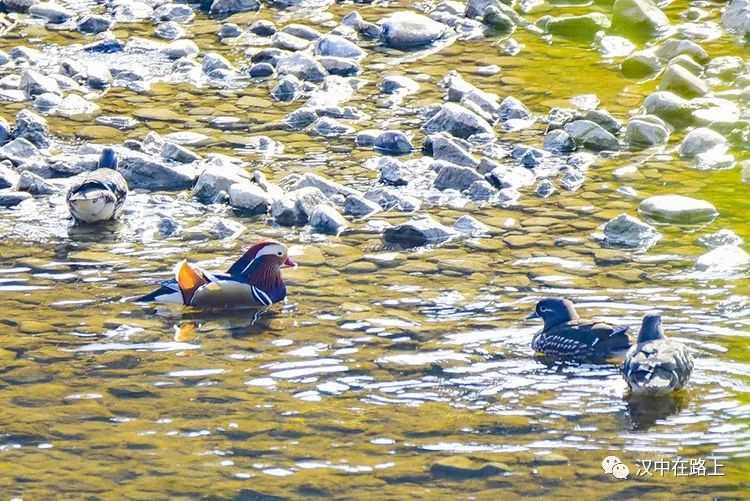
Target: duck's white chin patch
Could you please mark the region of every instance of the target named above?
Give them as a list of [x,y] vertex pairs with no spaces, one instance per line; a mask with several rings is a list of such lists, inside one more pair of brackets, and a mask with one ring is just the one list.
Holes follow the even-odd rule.
[[175,293],[161,295],[154,298],[155,302],[167,304],[178,304],[183,305],[183,298],[181,292],[173,292]]
[[113,218],[115,214],[115,204],[111,197],[101,193],[96,197],[96,192],[88,192],[85,197],[73,198],[69,199],[69,208],[74,218],[81,222],[88,223],[92,223],[109,220]]

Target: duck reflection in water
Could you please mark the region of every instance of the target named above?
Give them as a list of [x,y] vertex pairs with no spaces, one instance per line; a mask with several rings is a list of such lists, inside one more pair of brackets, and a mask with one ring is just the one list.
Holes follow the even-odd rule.
[[649,396],[631,396],[626,399],[627,408],[627,412],[631,425],[632,430],[637,431],[647,431],[659,421],[681,412],[687,405],[689,400],[685,391],[659,397]]

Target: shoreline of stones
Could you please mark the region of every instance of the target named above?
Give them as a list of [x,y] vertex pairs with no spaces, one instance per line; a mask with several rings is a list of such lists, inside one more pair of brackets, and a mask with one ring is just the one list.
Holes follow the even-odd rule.
[[[546,199],[559,189],[575,191],[585,182],[586,172],[602,153],[665,147],[673,132],[689,130],[675,152],[702,170],[733,168],[737,164],[729,149],[750,134],[750,127],[738,104],[750,100],[750,68],[739,56],[712,57],[685,33],[711,13],[691,6],[682,14],[686,22],[675,27],[652,0],[614,0],[611,17],[604,14],[544,16],[534,24],[527,19],[541,3],[492,0],[442,1],[426,12],[396,11],[372,23],[353,10],[339,20],[320,23],[328,32],[292,22],[280,28],[270,21],[257,20],[245,27],[224,22],[216,36],[233,49],[244,49],[247,65],[238,68],[217,52],[202,53],[185,31],[201,9],[216,19],[268,8],[280,10],[310,8],[320,14],[331,4],[301,0],[216,0],[192,4],[159,0],[110,1],[101,12],[77,11],[60,3],[31,0],[0,0],[0,10],[12,12],[0,19],[0,33],[19,29],[26,23],[43,23],[51,30],[75,30],[91,38],[91,43],[69,47],[58,59],[23,45],[0,55],[0,99],[33,105],[17,114],[14,126],[0,118],[0,206],[13,207],[34,196],[63,191],[67,178],[94,169],[101,145],[86,143],[75,148],[56,142],[43,115],[93,118],[96,124],[126,131],[140,123],[132,116],[101,116],[95,101],[110,88],[122,87],[143,93],[155,80],[178,81],[229,88],[257,85],[270,86],[270,98],[281,103],[303,103],[280,122],[255,129],[301,131],[326,138],[350,138],[358,148],[371,148],[378,154],[366,163],[378,176],[367,191],[358,191],[314,173],[290,176],[274,185],[260,171],[248,172],[242,159],[211,153],[198,153],[211,139],[192,132],[155,133],[114,146],[121,159],[119,169],[133,190],[189,190],[203,203],[224,203],[247,215],[267,214],[280,226],[309,226],[315,232],[338,235],[350,225],[383,211],[418,212],[423,205],[516,205],[524,190]],[[479,89],[452,70],[440,82],[445,102],[421,109],[422,157],[402,161],[398,156],[418,153],[411,131],[355,129],[365,113],[346,104],[366,83],[358,77],[370,50],[377,48],[415,57],[432,54],[458,39],[501,39],[507,54],[517,54],[521,47],[511,36],[518,27],[550,40],[559,37],[587,42],[605,57],[618,57],[624,77],[640,81],[660,78],[659,88],[645,98],[639,111],[624,124],[600,107],[597,96],[578,96],[570,109],[554,108],[538,116],[512,95],[504,98]],[[392,227],[382,225],[384,242],[409,247],[441,243],[461,235],[486,235],[489,228],[467,214],[449,228],[426,215]],[[719,215],[710,203],[668,193],[642,200],[638,212],[649,221],[682,224],[707,224]],[[644,251],[661,238],[654,226],[625,213],[603,225],[602,245]],[[377,85],[383,103],[394,108],[419,91],[420,82],[402,75],[385,75]],[[750,30],[749,0],[733,0],[722,15],[725,30],[743,36]],[[746,266],[750,261],[736,235],[714,249],[710,262]],[[111,31],[117,24],[154,22],[154,35],[169,42],[140,39],[117,40]],[[525,129],[543,123],[542,147],[504,143],[497,135]],[[272,158],[284,146],[266,136],[254,135],[247,147]],[[219,130],[253,130],[238,117],[215,117],[208,125]],[[169,113],[153,109],[138,118],[170,120]],[[629,179],[638,169],[629,165],[615,171],[616,179]],[[484,66],[479,74],[492,75],[501,69]],[[646,47],[638,51],[634,42],[645,42]]]

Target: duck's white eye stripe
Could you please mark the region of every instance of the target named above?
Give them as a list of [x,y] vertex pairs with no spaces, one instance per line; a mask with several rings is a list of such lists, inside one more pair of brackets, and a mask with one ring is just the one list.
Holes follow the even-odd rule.
[[550,308],[547,308],[541,307],[539,308],[540,312],[544,313],[549,312],[553,312],[554,310]]
[[271,306],[272,302],[269,296],[263,291],[255,286],[251,286],[251,291],[254,297],[257,302],[266,306]]

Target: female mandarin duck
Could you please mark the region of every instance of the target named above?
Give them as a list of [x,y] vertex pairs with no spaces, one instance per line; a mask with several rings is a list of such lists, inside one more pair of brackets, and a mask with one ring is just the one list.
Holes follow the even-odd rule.
[[97,169],[82,176],[70,186],[66,197],[66,201],[71,214],[78,223],[95,223],[110,220],[116,218],[122,210],[128,191],[128,186],[126,181],[120,173],[115,170],[118,164],[116,152],[111,148],[104,148],[100,156]]
[[680,389],[686,385],[693,368],[693,362],[692,357],[685,346],[666,337],[663,331],[660,315],[649,314],[644,317],[636,344],[627,352],[622,369],[624,377],[629,386],[631,394],[635,396],[658,396],[665,395]]
[[611,357],[621,355],[632,345],[627,334],[628,326],[613,326],[603,322],[581,319],[578,315],[572,302],[566,299],[547,298],[538,302],[534,312],[526,318],[541,318],[544,322],[543,330],[534,336],[532,342],[532,350],[547,357],[570,360],[585,361],[604,360]]
[[286,298],[286,287],[281,275],[281,268],[297,266],[289,256],[286,246],[276,241],[261,241],[248,249],[241,258],[232,265],[226,273],[210,273],[184,260],[175,266],[175,279],[162,283],[161,288],[134,301],[139,302],[155,302],[177,304],[201,308],[242,307],[265,308]]

